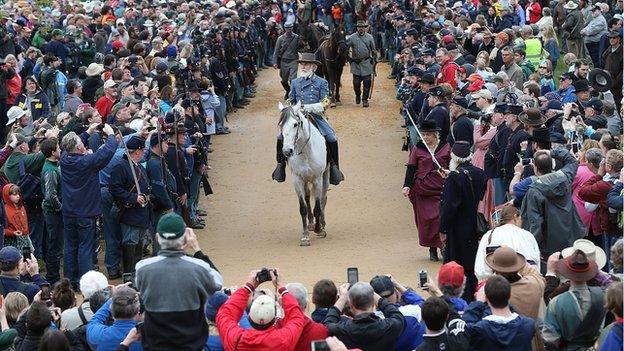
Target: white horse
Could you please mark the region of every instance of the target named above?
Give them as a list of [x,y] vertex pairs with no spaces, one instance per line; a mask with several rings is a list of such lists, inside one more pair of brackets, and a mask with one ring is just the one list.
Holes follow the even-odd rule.
[[[313,230],[320,239],[326,237],[324,211],[327,199],[327,193],[329,185],[329,168],[327,160],[325,139],[314,124],[304,114],[299,103],[293,106],[285,106],[280,102],[278,106],[281,113],[279,124],[283,138],[283,147],[282,151],[288,160],[288,164],[291,170],[294,186],[299,199],[299,208],[303,226],[303,230],[299,246],[310,246],[309,230]],[[314,196],[314,209],[312,210],[310,199],[312,192]]]

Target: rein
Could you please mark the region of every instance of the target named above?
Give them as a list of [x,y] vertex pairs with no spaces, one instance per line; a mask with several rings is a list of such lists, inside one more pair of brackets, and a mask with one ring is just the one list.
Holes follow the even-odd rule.
[[[311,123],[309,117],[306,117],[306,118],[308,122],[308,136],[303,146],[298,153],[296,153],[297,156],[301,155],[305,149],[311,137]],[[302,121],[299,119],[297,120],[301,123],[297,126],[297,130],[295,136],[294,144],[296,147],[297,142],[299,138],[299,129],[300,131]]]

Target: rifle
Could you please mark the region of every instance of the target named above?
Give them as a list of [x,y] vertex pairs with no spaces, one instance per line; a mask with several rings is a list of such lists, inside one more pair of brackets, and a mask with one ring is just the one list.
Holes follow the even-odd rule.
[[[179,155],[178,132],[178,125],[179,113],[174,112],[174,135],[175,155],[175,159],[176,165],[179,170],[180,177],[182,174],[180,170]],[[192,223],[189,210],[186,203],[183,203],[179,201],[182,217],[187,225]],[[188,200],[188,195],[187,198]]]

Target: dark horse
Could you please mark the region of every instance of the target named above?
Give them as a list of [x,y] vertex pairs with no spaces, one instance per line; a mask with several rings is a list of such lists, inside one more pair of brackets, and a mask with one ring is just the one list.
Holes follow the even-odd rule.
[[321,64],[322,73],[324,78],[328,81],[331,100],[331,107],[335,107],[337,103],[340,104],[340,96],[341,76],[345,65],[347,61],[347,48],[344,29],[344,23],[341,23],[338,27],[334,28],[327,39],[320,44],[317,56]]
[[309,23],[303,24],[299,27],[299,37],[300,37],[298,50],[301,52],[316,52],[322,39],[324,34],[320,28],[313,23]]

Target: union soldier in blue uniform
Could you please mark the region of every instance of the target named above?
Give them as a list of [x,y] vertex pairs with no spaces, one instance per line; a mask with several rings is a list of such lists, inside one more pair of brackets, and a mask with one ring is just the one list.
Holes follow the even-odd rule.
[[[330,184],[337,185],[345,178],[339,168],[338,160],[339,160],[338,144],[335,132],[331,126],[323,117],[324,110],[330,104],[328,82],[324,79],[314,74],[317,67],[320,63],[316,59],[314,53],[301,53],[298,60],[301,75],[292,80],[288,100],[293,105],[301,101],[303,110],[313,116],[320,133],[325,137],[327,146],[328,158],[330,165]],[[276,150],[277,166],[273,173],[272,178],[279,182],[285,181],[285,173],[286,159],[282,152],[283,138],[281,134],[278,137]]]
[[121,225],[122,237],[122,249],[123,269],[124,273],[133,273],[135,264],[142,258],[144,244],[147,240],[150,229],[151,209],[149,201],[151,189],[145,168],[140,163],[143,157],[146,139],[138,136],[132,136],[126,144],[126,153],[123,158],[112,170],[109,185],[110,192],[115,202],[120,209],[119,221]]

